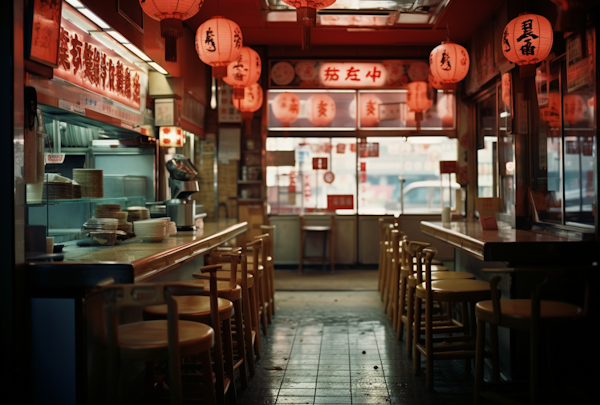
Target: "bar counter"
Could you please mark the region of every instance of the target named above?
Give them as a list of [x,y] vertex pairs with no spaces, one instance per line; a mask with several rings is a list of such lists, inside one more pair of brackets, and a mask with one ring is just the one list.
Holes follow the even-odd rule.
[[210,250],[247,231],[247,223],[234,220],[221,220],[212,222],[206,221],[203,228],[193,231],[182,231],[157,243],[145,242],[135,237],[114,246],[95,246],[83,247],[70,243],[65,245],[63,262],[31,262],[27,265],[30,284],[33,289],[45,295],[51,290],[83,289],[92,287],[105,280],[111,278],[117,283],[125,283],[149,281],[165,274],[186,262],[199,258]]
[[510,224],[499,222],[497,230],[483,230],[478,220],[460,220],[445,224],[441,222],[421,222],[421,231],[426,234],[445,242],[483,261],[496,261],[507,262],[512,266],[519,264],[529,264],[546,262],[569,261],[584,261],[591,262],[592,258],[596,255],[597,241],[589,240],[582,240],[579,236],[559,235],[536,231],[512,229]]

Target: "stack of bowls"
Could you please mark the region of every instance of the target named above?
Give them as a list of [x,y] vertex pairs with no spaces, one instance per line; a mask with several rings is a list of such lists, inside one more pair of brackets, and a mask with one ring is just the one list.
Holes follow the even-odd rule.
[[118,225],[118,219],[112,218],[90,218],[87,222],[83,224],[83,229],[90,231],[90,236],[94,243],[102,245],[114,245],[117,239]]
[[128,208],[127,209],[127,215],[128,213],[127,220],[130,222],[134,222],[136,221],[150,219],[150,214],[149,209],[144,207],[138,206],[133,206]]
[[121,210],[120,205],[116,204],[101,204],[96,206],[95,213],[96,218],[112,218],[118,220],[118,229],[123,231],[128,234],[131,234],[133,229],[131,222],[127,222],[128,214],[127,212]]
[[81,197],[104,197],[103,182],[103,171],[98,169],[73,169],[73,178],[81,187]]
[[152,242],[160,242],[169,235],[169,224],[170,220],[169,216],[164,218],[160,218],[143,220],[136,221],[134,224],[134,229],[136,236],[145,241]]

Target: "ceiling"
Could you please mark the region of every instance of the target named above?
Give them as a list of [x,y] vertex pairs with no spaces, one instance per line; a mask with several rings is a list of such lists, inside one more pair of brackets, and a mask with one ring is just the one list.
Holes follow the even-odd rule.
[[[435,46],[449,37],[454,42],[465,43],[480,25],[484,23],[503,0],[338,0],[331,7],[319,11],[317,27],[312,29],[312,50],[332,46],[379,46],[423,47]],[[294,9],[277,0],[205,0],[200,12],[186,22],[194,31],[205,21],[216,15],[221,15],[234,21],[242,28],[245,45],[252,46],[262,45],[300,49],[302,31],[296,22]]]

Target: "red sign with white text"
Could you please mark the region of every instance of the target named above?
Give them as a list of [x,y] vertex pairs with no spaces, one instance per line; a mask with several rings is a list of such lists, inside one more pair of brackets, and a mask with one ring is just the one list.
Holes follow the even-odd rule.
[[353,195],[327,195],[327,211],[333,211],[339,209],[354,209],[353,202]]
[[58,63],[58,67],[53,72],[55,76],[81,87],[137,110],[141,109],[142,99],[145,95],[145,86],[147,82],[147,74],[134,64],[122,58],[115,52],[63,17],[61,24]]
[[328,166],[328,159],[325,157],[321,158],[313,158],[313,170],[327,170]]

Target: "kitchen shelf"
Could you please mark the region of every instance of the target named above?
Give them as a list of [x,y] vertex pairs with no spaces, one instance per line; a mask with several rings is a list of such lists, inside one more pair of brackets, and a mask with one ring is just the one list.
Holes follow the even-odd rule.
[[40,203],[27,203],[28,206],[32,207],[49,205],[68,204],[93,203],[114,203],[127,202],[132,199],[136,199],[147,198],[144,196],[129,196],[127,197],[103,197],[93,198],[85,197],[87,198],[67,199],[52,199],[44,200]]

